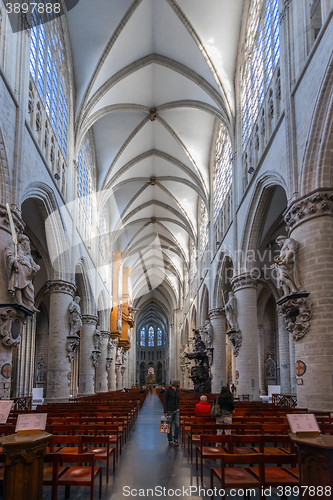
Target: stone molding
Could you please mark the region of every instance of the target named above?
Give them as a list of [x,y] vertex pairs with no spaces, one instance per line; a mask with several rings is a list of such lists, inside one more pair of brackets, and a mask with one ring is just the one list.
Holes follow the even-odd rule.
[[287,229],[289,233],[301,224],[311,219],[327,215],[333,216],[333,190],[320,189],[292,203],[290,207],[283,213]]
[[209,321],[220,318],[225,316],[223,308],[215,308],[208,311]]
[[234,356],[237,357],[239,353],[239,350],[241,346],[242,342],[242,334],[240,330],[236,331],[237,330],[229,330],[229,331],[225,333],[227,334],[229,338],[232,345]]
[[83,314],[81,319],[83,324],[87,324],[96,325],[98,321],[99,318],[96,316],[87,314]]
[[50,293],[50,294],[55,293],[62,293],[70,295],[73,298],[76,290],[76,286],[72,283],[61,280],[54,280],[47,283],[47,288],[49,289]]
[[257,279],[250,273],[245,273],[235,276],[231,279],[231,283],[233,291],[235,292],[241,289],[246,288],[256,288],[257,284]]
[[107,339],[107,341],[110,337],[110,331],[100,331],[101,335],[101,337],[103,340]]

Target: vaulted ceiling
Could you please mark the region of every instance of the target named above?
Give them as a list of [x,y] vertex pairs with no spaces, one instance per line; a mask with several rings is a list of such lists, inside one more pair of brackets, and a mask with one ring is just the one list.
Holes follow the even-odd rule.
[[241,19],[244,0],[97,0],[82,0],[67,15],[74,66],[76,94],[75,126],[77,149],[88,129],[93,131],[96,150],[98,189],[102,192],[101,203],[107,205],[110,215],[110,229],[116,249],[124,249],[125,265],[133,267],[133,288],[135,304],[138,308],[154,300],[170,311],[179,301],[179,284],[183,280],[184,266],[188,267],[190,239],[196,242],[198,233],[197,210],[199,198],[208,204],[211,187],[208,166],[213,132],[216,120],[223,121],[232,133],[235,107],[234,74]]

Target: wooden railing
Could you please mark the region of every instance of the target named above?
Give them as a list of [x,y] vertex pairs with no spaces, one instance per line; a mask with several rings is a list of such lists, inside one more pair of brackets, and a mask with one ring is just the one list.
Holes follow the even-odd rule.
[[25,397],[13,398],[13,403],[12,410],[17,411],[27,410],[31,410],[32,408],[32,396],[27,396]]
[[297,396],[293,395],[276,394],[272,394],[272,403],[279,406],[286,406],[292,408],[296,407],[297,405]]

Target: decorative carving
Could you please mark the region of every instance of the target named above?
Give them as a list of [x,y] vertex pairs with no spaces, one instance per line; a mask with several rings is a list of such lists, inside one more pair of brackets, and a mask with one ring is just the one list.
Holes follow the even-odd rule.
[[46,378],[46,368],[44,363],[42,362],[40,362],[37,367],[37,382],[44,382]]
[[[22,219],[21,215],[21,211],[16,207],[11,206],[11,212],[15,228],[17,233],[19,234],[23,232],[25,225]],[[7,210],[5,205],[0,204],[0,226],[4,227],[9,233],[10,231],[10,224]]]
[[237,357],[239,353],[239,350],[241,346],[242,342],[242,334],[240,330],[237,331],[233,330],[229,330],[227,333],[228,336],[231,342],[233,349],[234,356]]
[[20,337],[21,330],[21,326],[24,322],[26,318],[24,312],[20,311],[13,307],[8,306],[0,309],[0,337],[2,337],[2,344],[7,347],[16,347],[20,344],[21,336]]
[[295,294],[281,299],[277,302],[279,310],[286,318],[287,326],[287,330],[291,333],[293,340],[297,341],[305,336],[310,326],[309,322],[312,316],[312,306],[308,298],[309,293],[305,293],[301,294]]
[[79,304],[81,300],[79,296],[76,296],[70,304],[68,309],[69,309],[70,318],[69,316],[70,327],[70,335],[75,335],[81,330],[82,326],[82,316],[80,306]]
[[39,312],[34,305],[34,288],[32,282],[32,280],[40,268],[40,266],[34,262],[31,253],[29,238],[25,235],[19,234],[17,238],[17,247],[16,250],[13,243],[6,248],[4,254],[5,264],[8,277],[8,291],[12,300],[15,300],[18,305],[26,307],[32,311]]
[[323,190],[319,190],[314,193],[294,202],[284,213],[284,220],[285,220],[288,232],[292,231],[300,224],[310,219],[324,215],[333,215],[333,191]]
[[219,318],[224,314],[223,308],[217,308],[209,310],[208,315],[211,322],[213,320]]
[[248,288],[255,288],[257,283],[256,282],[256,281],[259,276],[259,272],[258,275],[257,275],[253,273],[245,273],[233,277],[231,281],[231,284],[234,292],[238,291],[239,289]]
[[194,352],[190,353],[185,353],[185,356],[190,360],[195,360],[195,366],[192,366],[191,371],[191,375],[188,377],[193,381],[194,387],[194,393],[211,393],[211,381],[209,371],[209,362],[204,343],[202,342],[200,334],[198,329],[195,330],[194,345]]
[[96,368],[100,365],[99,364],[98,360],[101,355],[101,352],[99,350],[96,350],[92,351],[92,356],[93,364],[94,368]]
[[51,281],[47,283],[47,286],[50,292],[50,294],[53,293],[64,293],[72,296],[73,298],[76,288],[74,284],[60,280],[56,280],[58,281]]
[[295,239],[284,236],[279,236],[276,240],[281,249],[279,256],[274,259],[274,263],[271,267],[271,269],[275,269],[277,276],[277,287],[283,290],[283,296],[287,296],[302,291],[298,278],[297,265],[298,242]]
[[121,366],[123,361],[123,349],[122,347],[118,347],[117,349],[116,362],[116,366]]
[[148,115],[150,120],[151,121],[155,121],[157,119],[158,115],[156,111],[156,108],[151,108]]
[[85,324],[89,324],[96,325],[98,320],[98,317],[93,315],[85,314],[86,315],[82,315],[82,323]]
[[106,357],[106,371],[109,371],[110,369],[113,358],[108,357],[107,359]]
[[67,341],[66,346],[67,356],[71,363],[74,359],[74,355],[78,345],[80,344],[80,338],[78,335],[74,334],[75,335],[71,335],[67,336]]

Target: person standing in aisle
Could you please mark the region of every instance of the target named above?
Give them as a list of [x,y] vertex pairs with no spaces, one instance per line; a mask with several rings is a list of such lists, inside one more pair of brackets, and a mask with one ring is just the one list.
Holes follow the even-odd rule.
[[[179,389],[180,385],[180,380],[174,380],[171,385],[171,386],[166,389],[164,396],[164,415],[167,416],[170,423],[170,431],[167,436],[168,436],[169,446],[179,446],[178,440],[179,434],[179,423],[180,401],[180,393]],[[173,438],[172,429],[174,423],[174,440]]]

